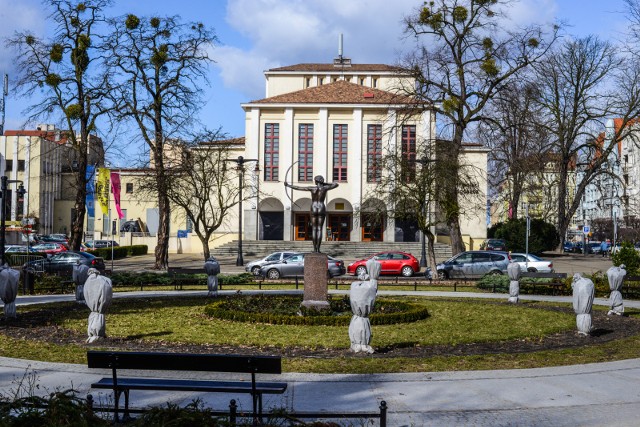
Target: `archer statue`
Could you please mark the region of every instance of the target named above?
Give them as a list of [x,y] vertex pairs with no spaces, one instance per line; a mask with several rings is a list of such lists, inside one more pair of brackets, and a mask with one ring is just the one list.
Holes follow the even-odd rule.
[[285,186],[296,190],[305,191],[310,191],[312,200],[311,209],[310,208],[312,227],[312,239],[315,252],[319,253],[322,239],[323,228],[326,215],[326,209],[325,200],[327,192],[332,189],[338,187],[338,183],[325,183],[323,176],[319,175],[314,178],[316,185],[307,187],[295,186],[284,181]]

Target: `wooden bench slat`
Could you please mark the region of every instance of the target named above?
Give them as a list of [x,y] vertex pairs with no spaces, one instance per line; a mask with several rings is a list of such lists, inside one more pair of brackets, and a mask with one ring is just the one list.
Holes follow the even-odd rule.
[[104,368],[152,370],[202,371],[281,374],[281,358],[276,356],[251,356],[207,354],[161,353],[132,352],[87,351],[88,368]]
[[[224,381],[196,380],[154,378],[126,378],[118,377],[117,382],[117,389],[146,390],[185,391],[220,392],[233,392],[250,393],[252,390],[252,382]],[[287,383],[269,382],[256,382],[256,392],[270,394],[280,394],[287,390]],[[91,388],[114,389],[114,384],[112,378],[103,378],[95,383],[91,384]]]

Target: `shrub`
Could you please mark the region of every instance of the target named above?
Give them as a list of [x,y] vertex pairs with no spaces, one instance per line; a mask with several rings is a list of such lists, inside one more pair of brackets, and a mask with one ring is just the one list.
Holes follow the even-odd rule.
[[111,247],[92,249],[94,250],[86,251],[98,257],[102,257],[105,260],[111,260],[113,255],[113,259],[119,259],[126,258],[129,252],[128,247],[124,246],[118,246],[111,248]]
[[611,256],[613,264],[617,266],[624,264],[628,275],[637,275],[640,264],[640,256],[636,250],[635,251],[634,245],[628,242],[623,242],[621,248],[615,253]]
[[[491,238],[499,238],[504,239],[507,243],[507,250],[515,252],[525,252],[526,248],[526,219],[512,219],[503,223],[498,223],[488,229],[487,236]],[[545,251],[555,250],[559,243],[559,237],[554,225],[546,222],[540,219],[531,219],[531,223],[529,241],[529,253],[539,254]]]
[[126,246],[124,247],[128,249],[128,255],[131,256],[146,255],[148,252],[148,246],[146,245],[133,245],[131,246]]
[[496,292],[500,292],[504,293],[509,291],[509,278],[505,275],[500,275],[490,274],[484,276],[478,281],[476,286],[480,289],[489,290],[495,289]]

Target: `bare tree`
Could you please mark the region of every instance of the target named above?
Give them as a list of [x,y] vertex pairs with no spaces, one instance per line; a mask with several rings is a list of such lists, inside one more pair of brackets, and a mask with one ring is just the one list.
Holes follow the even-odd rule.
[[72,159],[78,161],[74,176],[76,192],[74,205],[75,215],[72,219],[70,243],[73,249],[79,250],[83,237],[86,202],[86,170],[91,149],[96,149],[98,157],[102,157],[103,147],[94,147],[98,140],[91,142],[92,135],[95,131],[98,118],[109,111],[105,104],[105,89],[110,76],[97,65],[101,59],[99,52],[101,39],[95,30],[104,21],[103,12],[111,0],[88,0],[80,2],[69,0],[48,0],[44,1],[52,10],[49,19],[55,24],[55,35],[50,39],[39,39],[29,32],[18,33],[7,42],[17,50],[17,67],[21,72],[17,81],[17,93],[27,99],[41,94],[45,97],[27,108],[27,123],[54,118],[62,127],[62,135],[75,152],[74,159],[68,158],[70,168]]
[[111,21],[112,29],[107,44],[107,67],[119,78],[119,83],[111,88],[117,112],[117,120],[132,119],[150,150],[156,182],[159,214],[158,242],[155,251],[155,269],[164,269],[168,268],[168,254],[170,207],[169,189],[165,178],[167,173],[164,163],[164,148],[167,137],[177,137],[192,120],[193,114],[202,106],[200,85],[207,83],[207,66],[211,61],[207,53],[216,39],[213,33],[200,23],[182,24],[178,17],[153,18],[139,18],[132,14]]
[[513,81],[507,84],[504,90],[491,101],[486,113],[487,120],[479,126],[478,139],[490,149],[488,183],[494,194],[501,188],[501,194],[506,194],[505,201],[509,204],[509,218],[517,218],[519,205],[523,194],[532,195],[546,191],[545,169],[546,157],[550,150],[548,146],[547,135],[540,123],[541,111],[535,102],[537,89],[533,83]]
[[[586,187],[596,178],[603,173],[610,154],[620,141],[630,134],[630,122],[640,114],[640,63],[632,58],[623,59],[616,54],[617,49],[609,43],[600,40],[596,37],[591,36],[581,39],[565,41],[544,61],[536,65],[536,78],[540,86],[539,104],[547,114],[541,124],[545,127],[554,151],[558,177],[556,226],[563,241],[572,218],[579,206]],[[581,180],[577,182],[573,195],[569,191],[569,184],[576,167],[580,168]],[[615,127],[604,133],[606,119],[611,116],[618,117]]]
[[[210,255],[209,241],[214,232],[224,225],[239,202],[238,170],[228,168],[226,160],[230,159],[232,151],[238,151],[238,144],[232,140],[224,140],[219,131],[207,131],[188,144],[176,144],[175,152],[180,153],[167,163],[166,181],[167,195],[174,207],[178,207],[182,214],[191,221],[194,231],[202,243],[205,261]],[[249,177],[245,176],[244,188],[248,188],[243,199],[247,200],[255,196],[255,190]],[[155,193],[157,181],[151,180],[149,188]]]
[[[406,88],[407,92],[423,100],[436,101],[437,112],[448,120],[451,126],[451,149],[456,160],[461,150],[463,139],[470,127],[484,120],[484,111],[489,100],[502,90],[505,84],[528,66],[542,57],[556,37],[555,29],[547,38],[540,27],[536,26],[513,32],[503,30],[499,6],[511,4],[511,0],[500,2],[496,0],[434,0],[423,5],[412,15],[405,19],[407,33],[415,37],[417,45],[414,53],[405,59],[404,68],[410,70],[418,83],[418,88]],[[465,250],[460,229],[459,186],[455,173],[452,181],[446,186],[447,214],[446,222],[449,227],[453,253]],[[449,167],[455,171],[459,167],[455,161]]]

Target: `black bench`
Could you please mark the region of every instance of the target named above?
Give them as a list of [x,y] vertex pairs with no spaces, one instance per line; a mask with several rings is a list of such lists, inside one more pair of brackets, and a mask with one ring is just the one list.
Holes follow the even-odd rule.
[[552,289],[552,295],[556,295],[558,291],[562,289],[564,285],[564,281],[568,275],[565,273],[556,273],[534,272],[524,272],[520,274],[520,278],[541,278],[554,279],[553,281],[545,283],[541,283],[525,282],[520,281],[520,286],[527,285],[532,286],[535,294],[535,290],[536,286],[547,287]]
[[177,277],[180,275],[186,275],[205,274],[204,268],[192,268],[172,267],[168,267],[168,273],[171,278],[174,285],[174,290],[183,290],[182,284],[185,282],[189,283],[194,281],[194,277]]
[[[254,420],[262,416],[262,394],[283,394],[287,388],[287,384],[278,382],[256,382],[256,374],[281,374],[281,358],[276,356],[254,356],[203,354],[138,352],[97,351],[87,351],[88,368],[112,369],[112,376],[103,378],[97,382],[91,384],[91,388],[104,389],[112,389],[114,393],[114,422],[119,422],[119,407],[120,395],[124,392],[125,404],[123,416],[129,418],[129,390],[140,390],[189,391],[227,393],[251,393],[253,403],[252,414]],[[119,377],[117,371],[123,369],[169,371],[197,371],[243,373],[251,374],[251,381],[231,381],[128,377]]]

